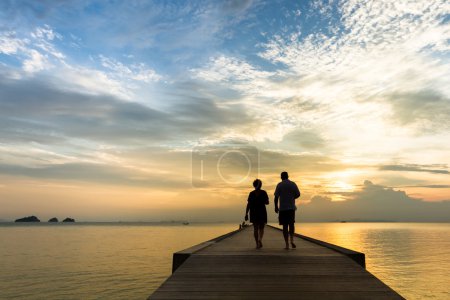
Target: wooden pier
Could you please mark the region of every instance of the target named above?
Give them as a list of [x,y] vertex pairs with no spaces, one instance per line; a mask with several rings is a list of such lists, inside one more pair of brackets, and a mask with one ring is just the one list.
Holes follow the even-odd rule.
[[365,259],[364,254],[300,235],[295,236],[296,249],[285,250],[282,233],[278,228],[266,226],[262,249],[255,249],[252,227],[244,228],[176,253],[173,260],[173,273],[148,299],[158,299],[405,299],[365,269]]

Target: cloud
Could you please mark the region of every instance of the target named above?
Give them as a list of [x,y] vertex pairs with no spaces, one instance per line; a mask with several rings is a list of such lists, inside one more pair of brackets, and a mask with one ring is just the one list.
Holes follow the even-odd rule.
[[133,87],[130,87],[127,83],[122,81],[118,78],[115,78],[106,72],[93,68],[78,66],[65,65],[58,70],[62,77],[57,77],[50,75],[45,76],[52,85],[57,86],[59,90],[65,90],[68,92],[100,96],[108,95],[118,99],[131,100],[135,96],[133,92]]
[[99,56],[102,66],[113,71],[119,78],[128,79],[145,82],[147,83],[151,82],[155,82],[159,81],[162,77],[153,70],[149,68],[144,64],[142,64],[127,66],[120,62],[112,58],[108,58],[102,55]]
[[29,73],[33,73],[49,68],[50,65],[47,58],[39,52],[33,49],[29,51],[29,58],[23,61],[23,68],[25,72]]
[[248,93],[263,89],[267,83],[264,81],[275,74],[273,73],[257,69],[256,67],[243,60],[237,58],[220,55],[220,56],[211,58],[208,64],[199,69],[192,69],[191,71],[196,79],[197,78],[225,85],[231,83],[233,88],[235,88],[243,92]]
[[65,56],[55,48],[52,42],[55,39],[61,39],[60,35],[47,25],[43,27],[38,27],[26,36],[20,36],[14,31],[6,31],[0,33],[0,52],[10,56],[13,56],[17,59],[22,62],[22,67],[25,72],[29,74],[35,73],[43,70],[47,70],[53,68],[52,59],[55,59],[60,62],[64,60]]
[[56,32],[48,25],[44,25],[43,27],[38,27],[32,32],[30,34],[33,39],[32,43],[33,47],[41,49],[45,53],[52,56],[61,62],[65,59],[65,55],[58,51],[53,43],[56,40],[61,40],[63,39],[62,35]]
[[[209,47],[216,44],[221,44],[223,37],[229,35],[230,28],[249,15],[244,13],[252,6],[252,1],[240,1],[229,0],[217,2],[197,1],[169,2],[148,2],[116,3],[112,5],[101,1],[96,4],[97,9],[91,10],[91,2],[63,1],[56,3],[45,1],[37,5],[33,2],[19,3],[2,7],[2,18],[6,20],[12,20],[14,24],[24,25],[44,19],[48,22],[62,24],[67,31],[78,32],[80,37],[88,44],[95,43],[108,49],[146,50],[150,49],[165,60],[175,61],[179,59],[188,59],[201,56],[205,52],[209,52]],[[90,29],[88,33],[81,31],[73,23],[60,20],[77,19],[77,24],[82,24]],[[177,54],[173,57],[168,53]],[[111,23],[111,19],[116,21]],[[189,49],[194,51],[189,53]]]
[[45,27],[37,27],[36,29],[31,35],[33,38],[41,40],[47,40],[51,41],[55,39],[55,38],[60,39],[62,39],[62,37],[59,33],[55,32],[54,31],[50,26],[46,25],[43,26]]
[[[259,57],[290,70],[286,73],[298,87],[290,92],[300,97],[326,105],[330,103],[339,111],[352,104],[353,117],[361,118],[360,113],[365,109],[361,103],[368,102],[372,103],[371,112],[382,112],[381,118],[388,115],[391,110],[404,125],[416,120],[425,120],[441,130],[448,129],[445,125],[438,126],[448,117],[449,90],[445,87],[450,86],[448,60],[438,53],[443,48],[437,45],[447,44],[450,36],[450,28],[443,12],[448,11],[448,4],[444,1],[396,3],[385,2],[345,1],[331,4],[336,12],[328,17],[329,27],[305,36],[297,31],[274,35],[263,47]],[[437,118],[430,117],[435,113]],[[400,95],[398,98],[391,95]]]
[[[132,130],[135,117],[140,116],[143,125],[149,129],[148,135],[158,136],[156,126],[162,119],[166,119],[165,114],[135,103],[128,103],[107,95],[97,96],[56,89],[37,80],[3,82],[0,97],[1,112],[2,118],[25,120],[31,128],[35,122],[44,124],[52,127],[52,131],[61,133],[67,136],[105,140],[111,139],[116,135],[118,139],[125,138],[129,134],[128,130]],[[135,133],[143,134],[143,130],[136,129]],[[152,131],[151,126],[155,126]]]
[[100,163],[65,163],[63,164],[43,164],[37,167],[29,167],[13,165],[0,164],[0,173],[6,175],[24,177],[28,177],[36,179],[48,179],[61,181],[84,182],[111,185],[124,185],[122,186],[168,189],[172,190],[190,188],[190,181],[171,176],[161,176],[161,174],[154,174],[147,172],[138,172],[138,170],[129,168]]
[[139,103],[123,101],[111,95],[92,95],[54,87],[37,79],[27,80],[5,80],[0,83],[0,109],[1,123],[8,125],[0,129],[7,136],[17,139],[24,139],[34,133],[40,141],[46,133],[51,137],[74,138],[89,140],[95,143],[102,142],[112,143],[140,144],[146,144],[158,141],[177,141],[182,144],[212,134],[221,133],[225,127],[246,126],[253,122],[252,118],[246,115],[240,104],[221,105],[199,94],[193,96],[185,94],[183,102],[170,105],[164,112]]
[[7,55],[11,55],[16,53],[25,47],[26,42],[21,39],[17,38],[15,32],[13,31],[8,31],[4,32],[0,32],[0,53],[6,54]]
[[[100,63],[103,69],[92,66],[76,64],[57,48],[64,48],[63,40],[63,36],[55,31],[48,24],[43,26],[34,28],[32,31],[20,34],[13,31],[0,33],[0,52],[10,56],[21,62],[23,71],[21,77],[28,77],[39,72],[49,78],[49,74],[58,74],[57,85],[63,87],[77,91],[82,91],[93,94],[111,94],[123,99],[130,99],[134,96],[134,92],[141,87],[135,85],[136,82],[146,84],[156,82],[162,79],[161,75],[143,63],[132,63],[127,65],[111,57],[99,56]],[[68,44],[72,44],[71,40]]]
[[446,189],[450,188],[450,185],[417,185],[415,186],[407,186],[410,187],[421,187],[425,188],[440,189]]
[[[423,165],[411,164],[407,164],[405,165],[388,165],[380,166],[379,169],[381,170],[394,171],[398,171],[419,172],[423,172],[439,174],[450,174],[450,173],[447,169],[447,166],[433,165]],[[440,167],[438,168],[435,167]]]
[[444,131],[450,129],[450,122],[448,122],[450,115],[450,98],[447,96],[432,90],[421,90],[415,93],[397,94],[393,94],[389,96],[395,116],[395,120],[403,124],[417,124],[424,130],[435,130]]
[[317,149],[321,149],[325,146],[326,142],[321,136],[320,132],[316,130],[309,130],[300,128],[292,131],[283,137],[283,142],[287,142],[292,144],[293,148],[297,148],[300,147],[304,149],[312,150]]
[[307,221],[329,221],[346,220],[375,221],[382,220],[389,221],[412,222],[450,222],[450,201],[433,202],[429,202],[413,198],[407,195],[404,191],[400,191],[374,184],[369,181],[365,181],[362,190],[351,193],[345,193],[347,201],[332,201],[327,197],[317,195],[311,199],[310,203],[302,203],[299,207],[298,214],[301,219]]

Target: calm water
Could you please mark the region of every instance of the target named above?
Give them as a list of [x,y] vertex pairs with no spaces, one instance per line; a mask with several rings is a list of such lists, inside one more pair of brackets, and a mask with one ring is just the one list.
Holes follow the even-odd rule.
[[[235,229],[236,224],[192,224],[188,226],[175,225],[127,224],[32,224],[28,225],[0,224],[0,299],[144,299],[156,289],[170,274],[172,253]],[[310,223],[298,225],[297,232],[366,253],[367,269],[408,299],[450,299],[450,224],[378,223]]]

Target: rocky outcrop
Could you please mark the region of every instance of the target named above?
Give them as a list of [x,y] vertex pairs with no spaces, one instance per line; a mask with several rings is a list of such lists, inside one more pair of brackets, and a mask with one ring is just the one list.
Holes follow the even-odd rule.
[[76,221],[72,218],[66,218],[61,222],[74,222]]
[[15,220],[15,222],[40,222],[40,220],[35,216],[27,216],[29,217],[20,218]]
[[48,222],[58,222],[58,219],[55,217],[54,217],[50,219],[49,218]]

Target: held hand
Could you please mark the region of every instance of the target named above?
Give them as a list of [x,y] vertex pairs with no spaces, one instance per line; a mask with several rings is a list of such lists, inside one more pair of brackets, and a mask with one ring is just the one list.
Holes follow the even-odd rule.
[[245,221],[248,221],[248,215],[246,213],[244,220],[245,218]]
[[278,213],[279,211],[278,207],[275,207],[275,213],[279,214]]

